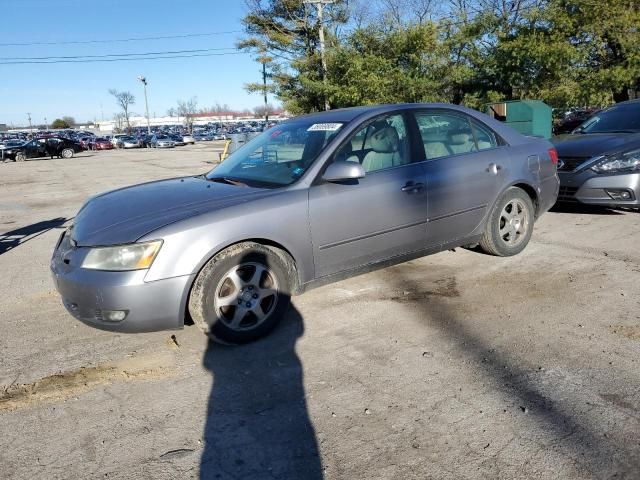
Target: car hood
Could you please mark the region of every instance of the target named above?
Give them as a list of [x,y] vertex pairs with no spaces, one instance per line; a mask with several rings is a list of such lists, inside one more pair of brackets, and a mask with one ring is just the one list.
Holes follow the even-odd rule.
[[634,148],[640,148],[640,134],[636,133],[631,134],[627,133],[595,133],[593,134],[574,134],[562,135],[555,137],[551,140],[557,150],[559,157],[592,157],[605,154],[609,154],[627,150]]
[[79,246],[97,246],[130,243],[163,226],[212,210],[244,202],[256,198],[273,194],[274,190],[238,186],[211,182],[200,176],[179,178],[153,182],[124,188],[99,195],[88,200],[76,216],[72,229],[72,237]]

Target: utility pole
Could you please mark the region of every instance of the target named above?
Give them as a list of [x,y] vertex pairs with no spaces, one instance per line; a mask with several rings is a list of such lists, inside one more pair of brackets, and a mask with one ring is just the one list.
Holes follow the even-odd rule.
[[142,82],[144,86],[145,103],[146,115],[148,131],[148,134],[151,135],[150,122],[148,105],[147,88],[147,81],[145,77],[141,75],[139,77],[138,75],[138,80]]
[[263,91],[264,97],[265,119],[265,129],[269,121],[268,103],[267,92],[267,78],[266,65],[266,61],[262,61],[263,81]]
[[304,4],[314,5],[316,6],[318,17],[320,50],[322,67],[323,83],[325,87],[325,110],[329,110],[330,108],[329,102],[326,94],[327,72],[327,67],[325,53],[325,45],[323,21],[324,6],[334,3],[334,0],[304,0]]
[[33,133],[33,131],[31,119],[31,115],[29,112],[27,113],[29,124],[29,128],[31,133]]

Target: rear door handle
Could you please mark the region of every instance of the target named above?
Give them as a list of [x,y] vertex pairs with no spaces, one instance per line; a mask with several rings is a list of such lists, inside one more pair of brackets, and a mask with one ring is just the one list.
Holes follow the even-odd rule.
[[497,175],[499,170],[502,168],[501,166],[494,163],[490,163],[487,168],[486,171],[494,175]]
[[416,183],[410,182],[401,188],[402,192],[410,193],[421,190],[425,187],[423,183]]

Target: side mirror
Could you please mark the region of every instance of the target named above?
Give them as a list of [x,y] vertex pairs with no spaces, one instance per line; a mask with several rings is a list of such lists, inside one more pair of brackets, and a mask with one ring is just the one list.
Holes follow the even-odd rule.
[[322,179],[328,182],[337,182],[355,180],[365,177],[365,171],[360,163],[349,161],[334,161],[327,169],[323,175]]

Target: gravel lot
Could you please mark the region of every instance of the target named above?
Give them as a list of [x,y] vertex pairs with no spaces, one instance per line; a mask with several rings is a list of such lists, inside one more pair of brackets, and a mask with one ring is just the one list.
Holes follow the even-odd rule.
[[111,334],[86,327],[66,314],[51,283],[48,267],[51,251],[62,229],[89,195],[151,179],[206,172],[218,158],[219,142],[161,151],[149,150],[85,153],[73,159],[0,164],[0,318],[3,330],[0,339],[0,476],[7,479],[172,478],[415,479],[541,479],[640,478],[640,212],[587,209],[548,212],[537,224],[531,245],[518,257],[502,259],[458,249],[323,287],[296,298],[288,319],[271,337],[247,346],[231,348],[210,344],[194,326],[175,332],[134,335]]

